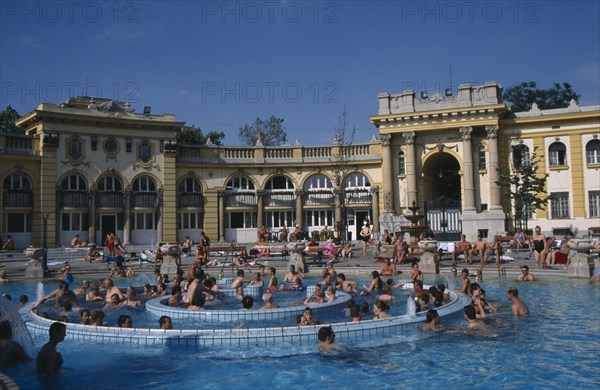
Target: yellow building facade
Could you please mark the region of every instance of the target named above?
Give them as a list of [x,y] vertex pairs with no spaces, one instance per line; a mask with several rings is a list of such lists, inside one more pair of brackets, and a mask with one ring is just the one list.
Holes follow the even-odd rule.
[[202,230],[214,241],[254,242],[261,225],[270,229],[275,240],[280,230],[298,225],[309,235],[324,228],[340,227],[342,237],[355,240],[365,218],[370,220],[375,231],[386,229],[396,233],[408,222],[403,217],[414,202],[426,216],[426,221],[439,239],[453,239],[462,231],[471,239],[478,233],[489,236],[512,229],[513,206],[496,183],[499,168],[510,167],[523,162],[535,149],[542,162],[539,174],[549,172],[547,194],[553,195],[547,210],[531,210],[530,226],[540,225],[544,231],[559,234],[566,229],[585,236],[589,227],[600,226],[600,107],[579,107],[574,103],[563,109],[514,113],[501,100],[501,85],[492,82],[477,86],[461,85],[456,96],[416,97],[414,91],[378,95],[379,111],[370,121],[379,129],[380,137],[362,144],[307,146],[298,144],[275,147],[245,147],[176,145],[176,131],[184,125],[171,114],[136,113],[124,103],[86,97],[70,98],[61,105],[41,104],[17,121],[25,130],[25,135],[0,135],[0,199],[1,237],[12,236],[20,249],[31,244],[57,246],[68,244],[73,236],[102,244],[107,233],[114,232],[127,244],[146,245],[183,240],[186,235],[197,241]]

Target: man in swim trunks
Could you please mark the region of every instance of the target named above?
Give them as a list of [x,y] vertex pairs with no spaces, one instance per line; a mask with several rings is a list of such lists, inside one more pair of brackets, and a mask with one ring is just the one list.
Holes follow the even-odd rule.
[[389,258],[386,258],[384,263],[381,268],[380,275],[385,276],[395,276],[396,274],[396,268],[395,264],[393,264]]
[[521,274],[518,275],[517,280],[518,281],[534,281],[536,280],[534,276],[534,275],[529,273],[529,268],[527,265],[523,265],[522,267],[521,265]]
[[455,250],[452,253],[452,261],[453,261],[452,265],[456,267],[457,261],[457,257],[462,254],[463,254],[466,263],[470,263],[470,255],[471,245],[466,239],[466,235],[462,234],[461,237],[461,241],[457,242],[455,246]]
[[41,304],[45,302],[50,299],[55,298],[55,307],[59,308],[70,309],[75,306],[80,306],[76,295],[69,288],[69,284],[65,281],[60,281],[58,289],[52,292],[41,299],[32,307],[32,309],[36,308]]
[[54,322],[49,329],[49,342],[44,345],[40,351],[37,358],[37,372],[40,374],[55,374],[59,372],[63,364],[63,358],[61,354],[56,351],[56,346],[63,341],[66,335],[66,325],[60,322]]
[[473,243],[470,257],[468,263],[471,264],[473,256],[479,255],[481,261],[481,265],[486,263],[488,255],[488,245],[486,241],[482,237],[480,234],[478,234],[475,242]]
[[294,264],[290,264],[289,268],[289,272],[285,275],[283,282],[286,283],[294,283],[297,278],[303,279],[300,273],[296,271],[295,266]]
[[512,301],[512,314],[516,316],[525,316],[529,315],[529,310],[527,306],[523,301],[518,298],[518,292],[517,288],[512,287],[507,290],[508,299]]
[[124,298],[124,296],[122,292],[119,287],[115,286],[114,285],[113,281],[109,278],[103,280],[103,286],[106,290],[106,294],[105,299],[107,303],[111,303],[112,301],[112,295],[116,294],[118,295],[121,302]]

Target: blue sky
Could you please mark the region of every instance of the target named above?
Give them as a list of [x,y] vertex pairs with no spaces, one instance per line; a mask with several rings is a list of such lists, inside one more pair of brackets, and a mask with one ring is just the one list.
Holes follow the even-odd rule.
[[148,104],[154,113],[174,113],[179,120],[202,127],[203,131],[224,130],[226,145],[239,145],[239,126],[273,115],[284,118],[290,144],[299,139],[304,145],[331,144],[340,111],[345,105],[357,130],[356,142],[368,141],[378,131],[369,123],[369,116],[377,114],[377,93],[384,92],[397,93],[405,89],[441,91],[450,83],[450,62],[453,83],[497,81],[507,87],[523,81],[535,80],[543,88],[554,82],[569,82],[582,97],[581,105],[600,105],[600,10],[598,1],[280,1],[0,1],[0,6],[0,73],[2,109],[9,104],[23,115],[42,102],[59,103],[71,95],[82,95],[87,84],[87,94],[129,101],[139,113]]

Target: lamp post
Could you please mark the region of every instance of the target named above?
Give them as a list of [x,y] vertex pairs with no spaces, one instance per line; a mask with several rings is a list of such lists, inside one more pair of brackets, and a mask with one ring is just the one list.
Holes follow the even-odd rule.
[[43,246],[44,252],[42,260],[42,267],[44,272],[48,272],[47,261],[47,225],[48,219],[51,214],[53,214],[52,212],[42,213],[40,211],[39,215],[40,214],[43,220]]

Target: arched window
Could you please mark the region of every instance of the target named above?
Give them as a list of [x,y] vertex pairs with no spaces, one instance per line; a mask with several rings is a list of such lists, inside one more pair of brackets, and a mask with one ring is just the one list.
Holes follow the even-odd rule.
[[347,175],[344,181],[344,187],[348,189],[355,188],[370,188],[371,185],[369,180],[364,174],[360,173],[352,173]]
[[596,139],[589,141],[586,146],[586,160],[587,164],[600,164],[600,140]]
[[478,150],[478,154],[479,170],[485,170],[486,168],[486,153],[485,146],[483,145],[479,145]]
[[[200,182],[194,178],[186,178],[179,183],[178,190],[179,207],[198,207],[203,205],[202,187]],[[189,224],[185,224],[186,226]]]
[[202,186],[200,182],[196,179],[192,178],[188,178],[181,181],[178,188],[178,192],[181,194],[188,193],[202,193]]
[[322,174],[315,174],[310,177],[305,183],[303,187],[303,191],[314,191],[333,190],[333,185],[330,179],[326,176]]
[[65,191],[87,191],[87,184],[85,178],[78,174],[74,174],[66,177],[62,180],[61,185],[61,189]]
[[521,168],[525,165],[528,165],[530,162],[530,154],[529,149],[526,145],[520,144],[512,146],[512,154],[513,168],[517,169]]
[[134,192],[156,192],[156,185],[155,180],[150,177],[146,176],[142,176],[137,178],[136,178],[133,183],[133,187],[132,187]]
[[361,173],[350,173],[344,180],[344,195],[346,204],[370,204],[372,200],[372,197],[370,189],[371,185],[367,176]]
[[550,166],[564,166],[567,164],[566,157],[566,146],[561,142],[553,142],[549,147],[549,162]]
[[254,183],[248,178],[243,176],[234,177],[227,182],[226,189],[228,191],[254,191],[255,189]]
[[285,191],[294,190],[295,187],[290,179],[284,176],[274,176],[267,182],[266,186],[266,190],[271,191]]
[[18,173],[14,173],[7,176],[4,181],[3,186],[5,190],[31,191],[32,187],[31,182],[25,175]]
[[399,167],[399,174],[401,175],[405,175],[406,173],[406,168],[405,153],[404,151],[400,151],[398,155]]
[[122,191],[123,186],[119,178],[115,176],[110,175],[102,177],[98,185],[98,190],[101,191]]

